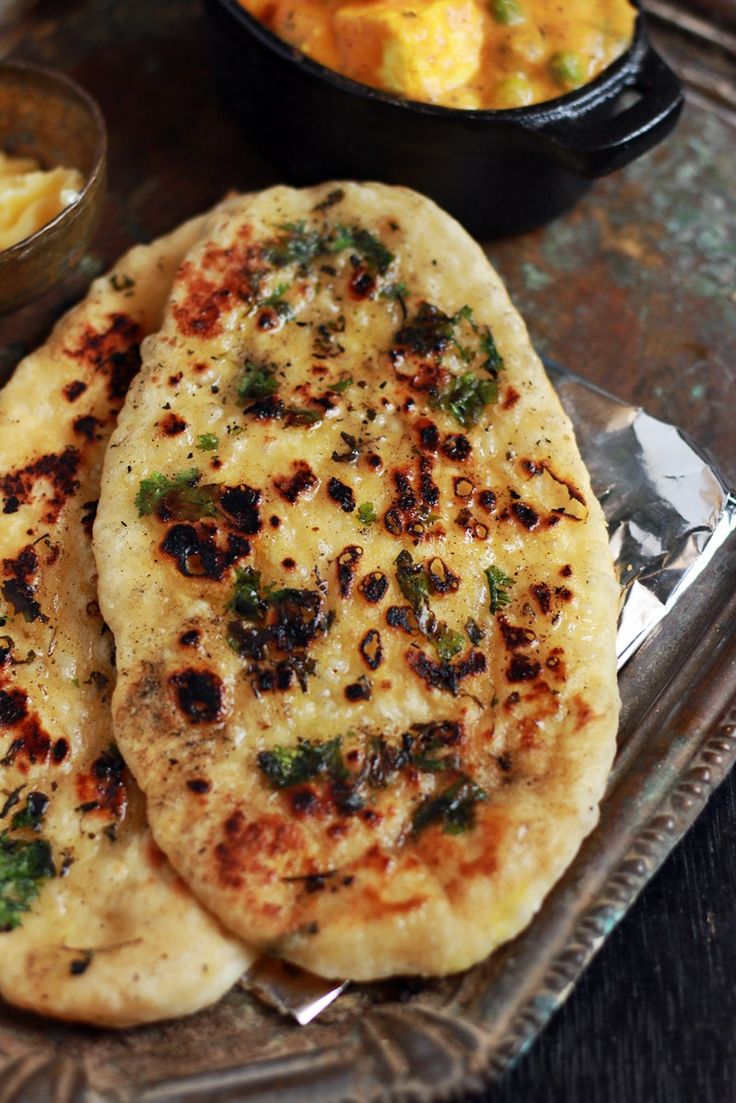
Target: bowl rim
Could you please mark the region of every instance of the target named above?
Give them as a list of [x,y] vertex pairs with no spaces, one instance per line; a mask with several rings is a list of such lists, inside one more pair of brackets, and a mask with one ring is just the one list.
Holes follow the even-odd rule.
[[237,0],[205,0],[205,5],[219,7],[265,47],[291,65],[299,67],[312,77],[331,85],[340,92],[381,103],[417,116],[424,116],[441,120],[460,119],[471,124],[488,123],[512,123],[534,129],[548,125],[561,117],[567,117],[573,109],[587,109],[614,95],[630,82],[627,78],[637,71],[648,48],[644,11],[640,0],[628,0],[636,12],[633,35],[625,51],[611,62],[592,80],[571,91],[548,100],[522,107],[498,109],[457,108],[404,98],[355,80],[327,67],[286,42],[263,24]]
[[46,234],[73,220],[97,185],[105,169],[108,147],[107,129],[102,111],[96,100],[79,84],[61,71],[11,58],[0,60],[0,83],[5,73],[15,73],[28,76],[32,80],[40,78],[42,82],[62,87],[76,96],[88,111],[93,121],[95,130],[94,158],[91,169],[87,174],[77,200],[65,207],[35,231],[0,252],[0,258],[4,263],[13,258],[20,259],[33,249]]

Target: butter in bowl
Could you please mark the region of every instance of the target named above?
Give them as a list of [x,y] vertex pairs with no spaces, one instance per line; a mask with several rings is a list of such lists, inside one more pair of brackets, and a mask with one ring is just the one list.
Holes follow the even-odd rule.
[[105,124],[98,106],[82,88],[61,74],[17,61],[0,62],[0,314],[27,304],[64,279],[80,260],[96,232],[104,203],[107,141]]

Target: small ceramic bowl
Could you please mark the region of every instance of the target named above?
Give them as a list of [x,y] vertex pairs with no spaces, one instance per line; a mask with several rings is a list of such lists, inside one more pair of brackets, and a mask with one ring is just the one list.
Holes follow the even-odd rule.
[[[460,110],[406,100],[355,82],[321,65],[279,39],[233,0],[203,0],[213,33],[215,73],[227,102],[240,114],[260,148],[294,183],[307,184],[326,179],[351,178],[406,185],[431,196],[478,237],[490,238],[528,230],[562,213],[582,196],[594,178],[616,170],[650,149],[673,128],[684,97],[678,80],[648,42],[644,12],[639,12],[630,48],[593,81],[568,94],[540,104],[508,110]],[[637,102],[626,104],[624,93]]]
[[0,313],[5,313],[29,302],[60,282],[79,261],[93,238],[101,217],[105,194],[107,144],[106,128],[99,106],[81,87],[59,73],[19,62],[7,61],[0,62],[0,149],[9,154],[35,157],[44,169],[61,165],[78,169],[85,180],[79,199],[32,235],[0,252]]

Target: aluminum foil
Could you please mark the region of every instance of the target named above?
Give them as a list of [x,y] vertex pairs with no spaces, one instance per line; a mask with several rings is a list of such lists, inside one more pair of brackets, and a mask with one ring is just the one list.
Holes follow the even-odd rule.
[[[617,640],[618,669],[624,666],[706,566],[720,545],[736,531],[736,499],[710,461],[682,431],[621,401],[557,365],[547,361],[547,372],[576,430],[578,444],[609,527],[610,546],[622,588],[621,607]],[[261,958],[243,980],[244,988],[305,1026],[342,994],[348,982],[329,982],[288,965]]]
[[573,422],[580,450],[591,476],[593,488],[603,508],[609,528],[609,542],[622,587],[622,602],[617,640],[618,669],[630,659],[708,563],[718,548],[736,529],[736,499],[708,458],[681,430],[619,400],[574,374],[547,362],[547,370],[564,407]]

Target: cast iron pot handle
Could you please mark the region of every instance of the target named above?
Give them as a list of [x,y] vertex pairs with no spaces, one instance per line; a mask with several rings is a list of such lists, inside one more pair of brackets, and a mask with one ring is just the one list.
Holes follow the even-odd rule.
[[641,92],[641,99],[617,115],[585,123],[565,121],[558,131],[554,123],[544,132],[557,159],[580,175],[592,178],[602,176],[617,170],[648,151],[665,137],[674,126],[682,107],[684,96],[679,80],[669,67],[651,47],[647,47],[641,69],[627,86]]

